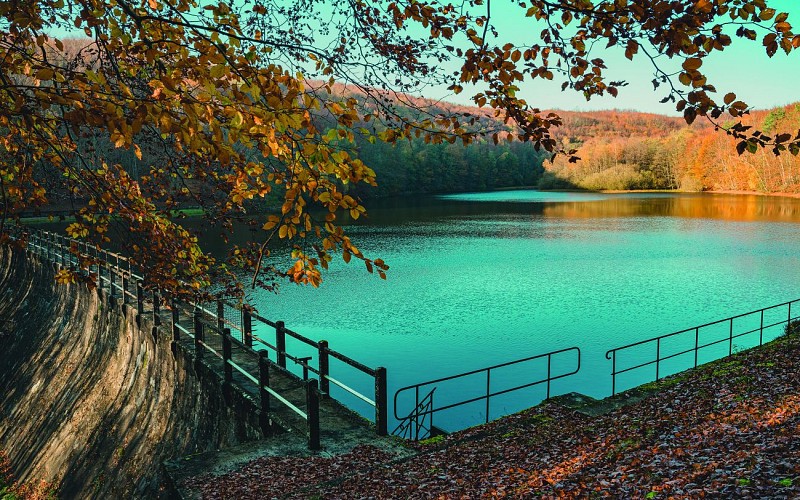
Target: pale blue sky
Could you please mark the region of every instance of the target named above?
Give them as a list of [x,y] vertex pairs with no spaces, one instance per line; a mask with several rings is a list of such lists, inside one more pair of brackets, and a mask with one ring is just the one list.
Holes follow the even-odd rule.
[[[721,53],[715,53],[704,62],[703,69],[721,94],[734,91],[738,97],[758,110],[800,101],[800,49],[788,55],[781,51],[771,58],[767,56],[760,40],[750,41],[733,37],[733,44]],[[522,83],[520,95],[532,105],[545,109],[580,110],[627,109],[665,114],[676,114],[674,103],[658,103],[665,93],[662,89],[654,91],[652,83],[653,73],[650,61],[643,57],[635,57],[633,61],[627,60],[620,49],[612,49],[603,53],[598,51],[595,56],[604,58],[608,67],[606,74],[612,80],[627,80],[630,85],[621,89],[617,98],[606,96],[587,102],[583,95],[570,90],[560,92],[561,81],[546,82],[540,80]],[[533,20],[522,17],[522,10],[508,1],[492,2],[492,21],[500,32],[501,39],[523,44],[526,40],[526,30],[532,34],[528,42],[538,35],[541,28],[533,28]],[[767,0],[768,5],[780,12],[788,12],[796,33],[800,33],[800,3],[795,0]],[[459,96],[447,96],[445,100],[467,104],[468,88]],[[445,89],[429,89],[429,97],[438,98],[446,96]],[[669,61],[667,67],[680,68],[680,62]]]
[[[722,95],[731,91],[757,110],[800,101],[800,93],[797,89],[800,81],[800,49],[788,55],[781,51],[771,58],[767,57],[760,40],[754,42],[733,37],[733,44],[722,53],[716,53],[704,62],[703,69],[709,77],[710,83],[715,84]],[[654,91],[652,86],[653,72],[649,61],[644,57],[636,57],[634,61],[627,60],[619,48],[593,52],[592,57],[604,57],[608,69],[606,75],[609,80],[626,80],[630,85],[621,89],[617,98],[609,96],[595,97],[588,103],[581,93],[560,90],[561,80],[524,82],[518,95],[526,99],[531,105],[545,109],[557,109],[582,111],[608,109],[634,110],[665,114],[677,114],[672,103],[658,103],[665,93],[662,89]],[[529,45],[536,39],[541,29],[532,19],[524,17],[524,11],[512,0],[495,0],[492,4],[492,22],[500,33],[501,45],[509,40],[519,46]],[[421,92],[424,97],[471,105],[469,97],[479,90],[466,87],[462,95],[453,95],[443,87],[427,87]],[[767,0],[768,5],[780,12],[789,12],[789,21],[796,27],[795,32],[800,34],[800,2],[796,0]],[[680,68],[680,61],[669,61],[664,68]],[[457,69],[456,61],[452,61],[450,70]],[[54,33],[61,36],[66,33]]]

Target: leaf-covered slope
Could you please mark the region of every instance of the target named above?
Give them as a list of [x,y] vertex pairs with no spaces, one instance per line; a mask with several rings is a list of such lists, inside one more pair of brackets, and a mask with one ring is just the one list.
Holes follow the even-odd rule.
[[473,498],[487,496],[585,498],[595,496],[619,498],[787,498],[800,496],[800,362],[796,353],[800,350],[800,337],[793,334],[761,348],[739,354],[660,382],[652,396],[596,418],[550,403],[452,435],[443,442],[423,447],[421,454],[401,463],[375,464],[382,456],[368,450],[329,459],[289,458],[249,464],[233,475],[197,481],[208,498],[258,498],[271,495],[293,498]]

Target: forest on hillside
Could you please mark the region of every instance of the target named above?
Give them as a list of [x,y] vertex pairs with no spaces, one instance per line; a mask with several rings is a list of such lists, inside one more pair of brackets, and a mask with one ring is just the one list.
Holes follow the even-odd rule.
[[[565,150],[577,149],[579,160],[571,164],[565,156],[557,156],[551,161],[549,153],[535,150],[531,144],[483,139],[464,146],[461,142],[432,144],[419,139],[404,140],[392,145],[381,141],[368,141],[356,134],[356,143],[340,145],[377,172],[377,185],[352,187],[350,193],[365,199],[405,195],[481,191],[525,186],[546,189],[624,190],[653,189],[673,189],[685,191],[722,190],[800,193],[800,158],[788,153],[777,156],[769,149],[737,154],[735,140],[709,123],[699,120],[689,127],[682,118],[629,111],[612,110],[595,112],[559,112],[564,124],[554,129],[554,135]],[[84,133],[78,148],[96,163],[120,164],[135,179],[147,174],[150,164],[163,163],[164,138],[141,140],[143,157],[139,158],[132,151],[114,147],[103,133]],[[744,117],[744,122],[768,134],[780,134],[800,127],[800,103],[770,110],[756,111]],[[446,109],[476,116],[485,127],[493,125],[498,131],[508,127],[495,123],[483,110],[441,103]]]
[[[800,192],[800,158],[787,152],[778,156],[769,149],[761,149],[754,153],[737,154],[735,140],[709,124],[698,121],[691,128],[678,119],[662,117],[652,119],[651,126],[638,128],[623,126],[632,114],[622,112],[611,116],[607,113],[583,115],[583,119],[595,122],[595,130],[579,129],[578,133],[570,133],[568,123],[560,132],[564,141],[579,150],[580,162],[571,164],[559,157],[552,163],[545,163],[546,171],[538,186],[545,188],[572,186],[587,189],[678,189],[686,191],[720,190],[735,190],[765,192]],[[744,117],[744,123],[773,136],[796,129],[800,121],[800,103],[763,111],[755,111]]]
[[[528,186],[545,189],[627,190],[646,189],[674,189],[686,191],[733,190],[765,192],[800,192],[800,158],[788,153],[777,156],[769,149],[738,155],[735,141],[720,130],[700,121],[689,127],[681,118],[627,111],[561,112],[564,122],[554,133],[565,149],[577,148],[580,160],[570,164],[564,156],[557,156],[551,163],[549,154],[535,150],[531,144],[502,141],[497,145],[486,139],[465,146],[461,143],[426,144],[421,138],[392,145],[379,141],[372,143],[359,139],[349,149],[377,173],[377,187],[359,186],[353,193],[363,198],[489,190],[503,188]],[[89,134],[84,139],[84,149],[99,162],[120,163],[135,179],[147,172],[146,164],[158,160],[160,147],[144,148],[144,158],[139,159],[130,151],[114,148],[101,134]],[[769,134],[780,133],[800,127],[800,103],[770,110],[753,112],[744,119],[746,123]]]
[[[559,112],[565,123],[554,132],[564,149],[577,148],[580,160],[572,164],[560,155],[551,162],[548,155],[536,151],[529,144],[479,142],[465,147],[459,144],[428,145],[420,141],[402,142],[396,145],[359,143],[356,149],[358,156],[377,173],[378,187],[360,191],[361,196],[389,196],[403,194],[491,190],[497,188],[531,186],[542,189],[632,190],[643,189],[675,189],[684,191],[727,190],[765,192],[800,192],[800,158],[789,153],[775,155],[769,148],[738,154],[735,140],[708,122],[697,121],[689,127],[682,118],[626,111]],[[743,119],[746,124],[775,136],[800,127],[800,103],[770,110],[754,111]]]
[[[386,95],[396,103],[395,111],[409,120],[416,119],[414,111],[425,110],[429,112],[470,117],[476,121],[473,127],[500,132],[500,142],[496,144],[488,136],[465,146],[461,142],[432,144],[420,138],[400,141],[395,144],[367,140],[355,133],[355,143],[340,144],[377,173],[377,186],[353,186],[350,191],[362,198],[473,191],[528,186],[544,189],[628,190],[641,189],[677,189],[687,191],[716,190],[740,190],[764,192],[800,192],[800,159],[788,153],[776,157],[769,149],[738,155],[735,140],[705,120],[697,120],[689,127],[683,118],[628,111],[571,112],[557,111],[564,124],[550,130],[564,150],[577,149],[579,160],[571,164],[565,156],[557,156],[551,162],[549,153],[535,150],[532,144],[502,140],[511,128],[494,118],[491,110],[423,99],[400,94]],[[115,147],[103,131],[86,129],[78,140],[78,150],[92,165],[119,164],[135,179],[148,175],[151,165],[164,165],[170,160],[164,156],[171,139],[142,131],[138,137],[141,147],[140,155],[129,149]],[[764,111],[755,111],[744,117],[744,123],[768,134],[784,133],[800,128],[800,103]],[[49,169],[40,165],[38,176],[52,191],[51,201],[58,203],[58,198],[74,196],[56,188],[65,181],[57,176],[48,179]],[[337,99],[355,99],[364,109],[371,106],[365,96],[356,89],[336,84],[330,91]],[[321,130],[336,128],[337,124],[326,111],[320,110],[314,120]],[[69,39],[64,42],[66,53],[77,53],[87,42],[82,39]],[[308,85],[324,96],[320,82],[310,81]],[[375,124],[360,123],[360,127],[375,128]],[[269,162],[253,150],[252,156]]]

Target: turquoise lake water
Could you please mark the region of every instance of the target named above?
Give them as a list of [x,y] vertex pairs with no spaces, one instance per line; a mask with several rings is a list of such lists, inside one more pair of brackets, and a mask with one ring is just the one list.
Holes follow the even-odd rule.
[[[261,314],[313,339],[328,339],[330,347],[369,365],[388,368],[390,400],[399,387],[573,346],[583,351],[581,372],[553,383],[553,394],[575,391],[601,398],[611,394],[611,362],[604,356],[609,349],[800,297],[800,199],[737,195],[642,193],[614,194],[506,191],[372,203],[366,223],[348,227],[355,244],[368,256],[383,258],[391,267],[386,282],[366,273],[360,261],[335,262],[320,289],[284,285],[278,294],[260,293],[253,299]],[[492,391],[536,380],[547,372],[543,362],[530,362],[492,373]],[[441,385],[436,393],[437,405],[486,392],[486,374]],[[543,385],[491,400],[490,418],[533,405],[544,397]],[[483,421],[487,412],[482,401],[436,417],[435,423],[449,429]],[[371,380],[340,364],[332,364],[332,375],[370,394]],[[618,390],[653,380],[653,369],[643,369],[618,378]],[[554,359],[553,373],[574,369],[574,358]],[[627,363],[654,358],[654,347],[631,355]],[[758,342],[758,335],[735,339],[734,351]],[[368,416],[370,408],[340,392],[333,392]],[[728,343],[701,355],[700,362],[728,352]],[[400,415],[409,412],[414,403],[405,397],[398,401]],[[661,368],[663,373],[683,369],[678,360]],[[774,337],[780,329],[772,329],[767,336]],[[785,318],[785,309],[774,313]]]

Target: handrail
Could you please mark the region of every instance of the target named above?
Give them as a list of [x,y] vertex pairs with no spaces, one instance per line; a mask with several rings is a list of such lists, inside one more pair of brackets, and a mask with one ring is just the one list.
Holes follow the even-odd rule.
[[[412,439],[416,441],[420,440],[420,431],[428,432],[422,436],[430,436],[434,431],[434,427],[432,423],[432,412],[428,411],[434,406],[434,394],[437,388],[435,386],[429,393],[422,398],[414,409],[410,412],[408,416],[401,420],[398,426],[393,430],[392,434],[407,439]],[[428,426],[425,425],[425,415],[428,415]],[[422,418],[418,417],[422,414]]]
[[[661,362],[694,352],[694,361],[693,366],[697,367],[699,363],[699,352],[706,348],[720,344],[729,343],[728,355],[733,354],[733,340],[748,335],[759,333],[759,345],[763,345],[763,334],[765,330],[784,324],[788,326],[799,317],[792,317],[792,305],[798,303],[800,299],[794,300],[759,309],[685,329],[618,347],[608,350],[605,355],[606,359],[612,361],[612,395],[617,394],[617,375],[649,366],[655,365],[655,381],[662,379]],[[655,343],[655,359],[621,369],[617,368],[618,361],[617,353],[632,348]],[[666,355],[662,355],[662,340],[690,333],[694,333],[694,345]],[[729,324],[728,335],[716,340],[704,343],[700,343],[700,334],[702,329],[713,326],[725,324]],[[734,320],[754,315],[760,315],[759,327],[734,334]],[[787,318],[764,325],[764,312],[787,307]],[[687,341],[691,344],[691,336]]]
[[[430,416],[430,424],[432,428],[432,417],[434,413],[459,406],[482,400],[486,400],[486,422],[488,423],[490,415],[490,401],[492,397],[541,384],[546,382],[546,398],[550,397],[551,390],[550,382],[573,375],[580,371],[581,363],[581,350],[577,347],[571,347],[528,357],[487,367],[403,387],[395,392],[394,401],[394,417],[402,423],[395,431],[404,427],[404,423],[413,420],[418,428],[422,427],[421,423],[426,416]],[[434,407],[431,394],[420,399],[420,388],[431,385],[486,372],[486,394],[438,407]],[[500,368],[535,360],[547,358],[547,376],[538,380],[495,392],[491,392],[491,371]],[[572,351],[576,352],[576,367],[572,371],[553,376],[552,371],[552,356]],[[398,399],[401,394],[411,390],[415,391],[415,401],[414,410],[406,416],[398,416]],[[425,399],[430,396],[431,398],[430,404],[422,405]]]
[[[277,366],[287,374],[300,380],[298,376],[286,369],[286,359],[303,368],[303,382],[319,384],[319,389],[307,390],[309,401],[319,397],[311,394],[318,390],[328,393],[330,382],[375,408],[376,430],[379,435],[386,435],[386,368],[373,369],[341,353],[330,349],[326,341],[317,342],[285,327],[282,321],[273,322],[241,306],[219,299],[216,312],[196,303],[192,311],[184,310],[185,317],[195,312],[201,313],[211,321],[204,327],[220,335],[224,335],[222,329],[235,330],[241,333],[241,342],[231,337],[223,342],[234,342],[243,349],[259,355],[259,351],[253,349],[253,339],[263,348],[276,352]],[[85,272],[94,273],[99,287],[107,288],[111,296],[121,296],[123,303],[135,302],[139,314],[143,312],[142,276],[134,272],[129,259],[117,253],[98,249],[85,242],[35,228],[25,228],[30,247],[49,260],[64,266],[81,266],[81,259],[74,251],[94,259]],[[330,376],[328,358],[332,357],[374,378],[375,395],[372,399],[340,381]],[[178,311],[177,315],[173,314],[173,336],[175,341],[182,333],[191,336],[198,351],[195,356],[199,358],[205,350],[223,360],[227,375],[229,365],[241,371],[238,365],[204,341],[203,336],[178,324],[176,318],[182,314]],[[309,362],[312,357],[290,354],[286,348],[286,336],[296,339],[318,350],[318,366],[312,366]],[[273,345],[253,334],[252,319],[275,329],[276,341]],[[241,325],[224,316],[227,307],[241,315]],[[155,291],[153,295],[154,304],[152,312],[155,321],[159,311],[161,299]],[[259,385],[262,392],[272,396],[283,403],[287,401],[268,387]],[[318,428],[318,416],[295,411],[309,422],[309,427],[315,421]],[[318,441],[319,429],[310,433]],[[292,410],[297,410],[297,406],[287,403]],[[318,379],[309,379],[309,374],[315,375]]]

